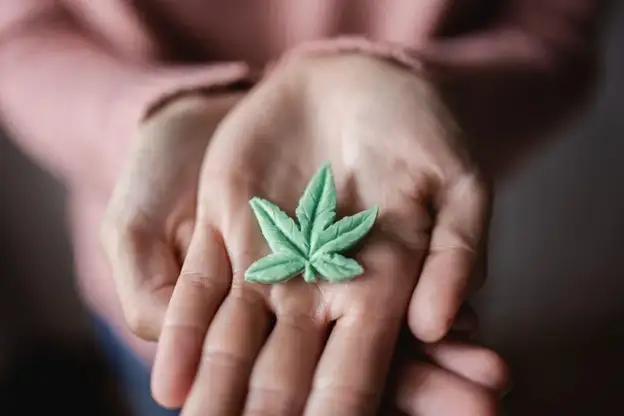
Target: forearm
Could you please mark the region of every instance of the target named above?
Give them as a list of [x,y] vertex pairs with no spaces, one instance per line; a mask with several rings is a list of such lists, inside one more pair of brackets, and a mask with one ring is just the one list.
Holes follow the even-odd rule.
[[26,153],[38,160],[43,166],[66,178],[76,178],[85,173],[86,166],[102,172],[101,166],[109,163],[129,138],[113,137],[112,114],[116,111],[114,103],[137,75],[132,68],[127,67],[101,52],[76,30],[66,17],[55,11],[54,15],[48,15],[45,20],[35,20],[8,34],[0,46],[0,108],[3,121],[10,135]]
[[561,127],[589,101],[600,73],[600,36],[604,31],[607,2],[590,0],[523,0],[508,2],[511,6],[482,30],[469,35],[434,40],[422,54],[425,64],[441,86],[463,129],[471,139],[485,166],[495,174],[504,171],[546,138],[553,137],[556,130]]
[[152,106],[164,97],[186,90],[231,84],[248,77],[248,67],[243,63],[220,64],[206,66],[171,68],[140,66],[109,54],[90,40],[61,8],[53,7],[31,19],[23,19],[19,25],[5,25],[5,31],[0,30],[0,116],[8,133],[26,153],[33,157],[45,167],[69,182],[109,190],[134,137],[141,119]]

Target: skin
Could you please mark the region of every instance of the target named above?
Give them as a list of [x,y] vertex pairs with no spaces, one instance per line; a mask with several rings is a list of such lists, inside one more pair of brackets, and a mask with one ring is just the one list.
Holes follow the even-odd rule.
[[[384,391],[383,403],[410,415],[496,414],[496,400],[507,377],[498,355],[465,342],[437,341],[447,332],[465,295],[480,282],[472,277],[479,254],[484,252],[490,197],[483,177],[494,177],[570,114],[590,89],[595,72],[596,27],[602,3],[588,0],[505,1],[498,15],[467,37],[438,36],[419,55],[432,78],[428,80],[373,58],[349,56],[295,60],[276,69],[240,103],[234,95],[209,101],[195,96],[170,105],[147,123],[127,172],[118,183],[103,230],[104,244],[115,270],[120,296],[130,325],[141,337],[160,340],[153,378],[154,397],[166,406],[184,406],[183,414],[372,414]],[[376,204],[382,205],[378,226],[357,257],[368,273],[347,286],[305,285],[300,279],[272,288],[242,282],[245,267],[268,251],[247,205],[248,198],[262,195],[290,212],[312,173],[328,158],[335,170],[341,214],[349,214]],[[393,354],[412,342],[396,341],[406,313],[412,335],[431,343],[418,356]],[[215,107],[223,111],[208,121],[205,112]],[[404,369],[390,374],[390,384],[383,390],[389,367]],[[201,148],[212,135],[205,157]],[[420,344],[408,350],[422,351]]]
[[[132,328],[144,338],[161,337],[153,375],[153,393],[160,402],[170,407],[184,405],[184,415],[273,414],[372,414],[377,409],[406,311],[412,333],[428,342],[438,341],[447,333],[468,289],[489,214],[489,193],[435,91],[426,80],[394,65],[370,57],[348,56],[293,59],[275,70],[261,85],[238,102],[238,96],[224,96],[208,104],[200,98],[184,99],[160,114],[166,123],[155,117],[144,128],[145,141],[115,190],[103,230],[104,243],[111,259],[125,311]],[[349,214],[379,203],[380,215],[373,233],[356,257],[366,270],[365,275],[346,285],[306,284],[299,278],[274,287],[243,282],[245,268],[268,251],[247,201],[259,194],[291,212],[310,177],[327,158],[333,165],[341,214]],[[496,411],[490,381],[474,382],[479,370],[467,365],[464,371],[437,361],[437,367],[420,359],[411,361],[397,377],[405,382],[396,391],[396,404],[410,412],[431,412],[444,402],[441,391],[473,400],[481,415]],[[433,374],[426,381],[445,380],[448,390],[418,380],[420,371]],[[495,368],[494,380],[505,367],[495,354],[487,351]],[[215,123],[205,123],[204,111],[216,105],[224,111],[213,111]],[[198,150],[213,128],[214,132],[205,156]],[[419,393],[425,394],[422,400],[406,399]],[[466,362],[478,362],[482,351]],[[149,179],[135,180],[150,171]],[[386,146],[390,136],[394,146]]]

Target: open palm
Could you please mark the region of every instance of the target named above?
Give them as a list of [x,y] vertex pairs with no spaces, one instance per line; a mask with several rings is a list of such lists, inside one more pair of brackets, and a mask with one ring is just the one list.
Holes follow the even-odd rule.
[[[305,59],[279,68],[225,117],[215,134],[204,161],[200,183],[196,225],[184,265],[167,313],[156,363],[154,382],[155,395],[177,401],[188,396],[183,413],[187,415],[270,414],[373,414],[383,386],[398,333],[408,308],[411,328],[422,340],[436,341],[446,333],[464,296],[488,215],[487,191],[436,95],[423,79],[388,63],[357,56]],[[346,284],[322,280],[312,285],[298,277],[276,285],[245,282],[245,273],[253,263],[271,253],[248,201],[256,197],[273,202],[294,219],[297,202],[312,176],[326,161],[331,164],[338,202],[338,218],[378,206],[377,222],[360,250],[354,254],[364,273]]]

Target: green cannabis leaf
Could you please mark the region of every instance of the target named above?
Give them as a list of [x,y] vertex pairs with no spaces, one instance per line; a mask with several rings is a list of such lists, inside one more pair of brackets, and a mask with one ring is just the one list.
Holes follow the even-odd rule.
[[336,216],[337,197],[333,177],[329,163],[325,163],[313,177],[304,192],[296,209],[298,224],[276,205],[261,198],[252,198],[250,204],[259,224],[261,231],[273,253],[253,263],[245,273],[245,280],[249,282],[262,283],[280,283],[302,273],[306,282],[316,282],[318,274],[325,279],[332,282],[341,282],[353,279],[363,273],[363,267],[356,261],[338,253],[351,247],[364,237],[371,229],[377,216],[378,208],[374,207],[352,216],[345,217],[334,223]]
[[273,253],[264,257],[252,264],[246,272],[245,279],[250,282],[263,283],[275,283],[285,281],[299,274],[306,264],[305,259],[292,253]]
[[323,253],[312,260],[313,267],[323,276],[332,276],[331,281],[344,281],[349,280],[363,273],[363,267],[356,261],[336,253]]
[[333,178],[329,164],[325,163],[317,173],[313,176],[297,206],[296,215],[302,232],[305,238],[312,243],[312,236],[317,236],[318,232],[333,222],[336,216],[336,193]]
[[300,255],[305,257],[309,251],[309,245],[307,244],[303,235],[293,220],[276,205],[260,198],[253,198],[250,203],[261,229],[262,233],[266,239],[269,246],[273,252],[280,253],[291,253]]

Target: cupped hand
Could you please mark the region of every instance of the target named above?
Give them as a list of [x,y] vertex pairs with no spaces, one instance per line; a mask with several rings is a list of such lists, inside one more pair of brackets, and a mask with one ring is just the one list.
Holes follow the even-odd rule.
[[[484,242],[490,202],[487,189],[455,125],[431,85],[419,75],[375,58],[354,55],[292,58],[280,66],[226,116],[217,129],[206,154],[201,174],[195,225],[190,245],[165,318],[153,375],[154,397],[170,406],[184,405],[183,415],[289,414],[373,414],[377,408],[400,328],[407,311],[412,332],[423,341],[437,341],[446,334],[466,293],[478,254]],[[295,205],[311,176],[326,160],[331,164],[338,196],[338,216],[355,214],[377,204],[379,208],[377,223],[356,256],[365,273],[349,283],[307,283],[300,277],[275,286],[244,282],[245,271],[254,262],[270,252],[249,205],[250,198],[261,197],[275,203],[293,217]]]
[[147,340],[154,340],[158,338],[167,305],[179,274],[195,223],[196,200],[200,168],[207,146],[219,122],[240,98],[240,93],[207,98],[199,95],[191,95],[178,98],[160,109],[143,124],[126,168],[119,177],[108,205],[102,228],[101,238],[104,250],[111,265],[121,303],[127,322],[135,334]]

